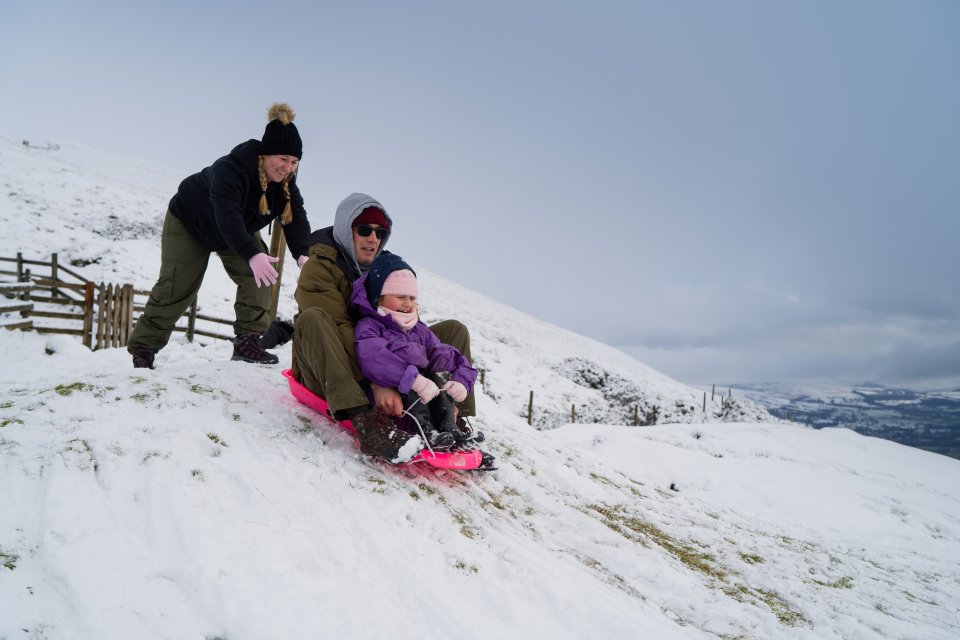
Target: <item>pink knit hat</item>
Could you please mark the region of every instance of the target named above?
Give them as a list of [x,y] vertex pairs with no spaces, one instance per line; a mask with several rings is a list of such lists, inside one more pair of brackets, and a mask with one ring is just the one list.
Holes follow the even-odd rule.
[[419,297],[419,292],[416,277],[413,272],[407,269],[402,269],[393,271],[386,277],[380,293],[381,296],[386,295],[410,296]]

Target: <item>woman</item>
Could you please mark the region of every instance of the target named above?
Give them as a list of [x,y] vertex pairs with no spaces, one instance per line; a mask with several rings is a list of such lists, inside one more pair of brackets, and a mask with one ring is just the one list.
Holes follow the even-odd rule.
[[133,367],[153,368],[155,354],[166,345],[177,321],[196,299],[211,253],[216,252],[229,276],[237,285],[235,311],[233,360],[271,364],[277,363],[279,358],[261,348],[260,337],[270,324],[271,285],[278,279],[273,265],[279,258],[270,257],[258,231],[276,219],[282,224],[289,249],[301,266],[307,260],[309,224],[300,192],[295,182],[296,171],[302,155],[302,140],[293,122],[295,114],[287,104],[275,103],[268,111],[268,122],[261,140],[252,139],[239,145],[205,169],[183,180],[169,204],[162,231],[160,276],[128,341],[128,350],[133,356]]

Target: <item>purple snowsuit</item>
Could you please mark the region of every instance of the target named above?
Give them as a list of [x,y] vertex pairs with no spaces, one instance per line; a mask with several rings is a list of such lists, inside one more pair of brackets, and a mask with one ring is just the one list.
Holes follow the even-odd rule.
[[450,372],[450,380],[460,382],[470,392],[476,380],[478,373],[461,353],[454,348],[441,342],[421,320],[411,330],[405,331],[389,316],[381,316],[370,304],[364,284],[367,274],[354,282],[351,301],[353,309],[360,317],[355,327],[356,358],[362,373],[368,380],[382,387],[396,388],[402,395],[410,392],[412,384],[421,371],[431,373]]

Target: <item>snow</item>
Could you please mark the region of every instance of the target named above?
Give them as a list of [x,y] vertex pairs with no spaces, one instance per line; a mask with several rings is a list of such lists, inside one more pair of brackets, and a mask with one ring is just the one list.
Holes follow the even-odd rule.
[[[290,361],[289,344],[278,349],[279,368],[230,362],[230,344],[217,340],[189,343],[178,333],[152,370],[133,370],[125,349],[87,350],[76,337],[9,331],[0,339],[0,639],[75,639],[448,638],[957,638],[960,632],[960,461],[839,429],[815,430],[775,420],[745,400],[731,414],[697,390],[665,377],[609,347],[550,325],[418,268],[426,319],[459,318],[471,328],[475,359],[486,375],[478,396],[479,420],[500,468],[487,474],[392,466],[361,456],[349,434],[293,400],[279,371]],[[34,148],[0,137],[0,219],[11,238],[1,255],[97,262],[77,268],[90,278],[149,288],[159,266],[159,223],[167,200],[182,176],[58,140],[55,148]],[[206,312],[229,318],[234,287],[213,258],[200,298]],[[660,408],[656,426],[628,426],[632,402]],[[280,315],[292,317],[296,265],[287,258]],[[606,417],[606,424],[569,424],[572,403],[579,418]],[[329,224],[333,212],[310,212],[314,228]],[[525,418],[530,389],[535,391],[534,428]],[[402,213],[394,249],[402,253]]]

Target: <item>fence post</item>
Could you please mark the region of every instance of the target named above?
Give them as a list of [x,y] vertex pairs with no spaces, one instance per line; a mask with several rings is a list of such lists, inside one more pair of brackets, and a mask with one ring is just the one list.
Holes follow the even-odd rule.
[[576,421],[576,413],[575,404],[571,404],[571,423],[575,423]]
[[532,425],[532,421],[533,403],[534,393],[532,389],[530,392],[528,408],[528,425]]
[[277,280],[272,286],[270,317],[271,321],[276,320],[277,316],[280,288],[284,262],[284,257],[286,245],[285,237],[283,229],[278,218],[274,223],[271,241],[270,255],[279,259],[275,266],[277,273]]
[[60,293],[56,286],[58,279],[58,254],[53,251],[51,259],[51,278],[53,282],[51,290],[51,294],[54,298],[58,297]]
[[194,333],[198,308],[198,302],[195,298],[189,310],[188,318],[188,322],[186,334],[188,342],[193,342]]
[[113,286],[113,294],[111,297],[111,323],[110,346],[115,348],[119,346],[121,326],[120,328],[122,305],[122,300],[121,295],[122,289],[120,285]]
[[126,284],[123,286],[122,301],[122,306],[121,313],[122,323],[120,335],[120,346],[125,346],[128,342],[132,324],[133,306],[133,288],[132,284]]
[[93,312],[94,290],[94,284],[88,281],[85,285],[84,294],[83,332],[82,339],[84,345],[88,348],[92,348],[92,328]]
[[97,349],[109,346],[108,340],[110,333],[110,300],[112,296],[112,283],[108,286],[101,282],[99,291],[98,318],[98,324]]
[[19,282],[23,282],[23,258],[21,252],[17,252],[16,260],[17,280]]

